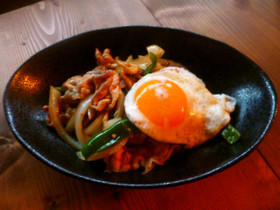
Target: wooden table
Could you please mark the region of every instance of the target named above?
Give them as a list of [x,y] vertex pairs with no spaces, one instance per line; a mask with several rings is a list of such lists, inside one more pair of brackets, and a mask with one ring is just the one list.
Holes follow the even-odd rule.
[[[157,25],[180,28],[205,35],[222,41],[232,46],[245,54],[260,66],[272,80],[279,96],[280,89],[280,2],[276,0],[259,1],[255,0],[205,0],[175,0],[171,1],[149,0],[120,0],[116,1],[106,0],[50,0],[41,2],[0,15],[0,97],[2,97],[4,88],[9,78],[22,63],[36,52],[58,41],[88,30],[124,25]],[[280,128],[279,115],[276,115],[274,122],[269,132],[257,149],[246,158],[232,167],[220,173],[196,182],[169,188],[141,190],[116,188],[83,182],[61,174],[43,164],[27,152],[15,141],[11,137],[2,113],[3,108],[1,103],[0,134],[1,138],[0,151],[0,209],[280,209],[280,141],[279,132]]]

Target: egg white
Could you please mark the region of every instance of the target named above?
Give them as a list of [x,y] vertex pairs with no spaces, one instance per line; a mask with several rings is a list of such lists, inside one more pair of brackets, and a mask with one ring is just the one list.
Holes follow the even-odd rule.
[[[212,138],[224,127],[230,122],[230,113],[234,111],[236,102],[237,101],[233,98],[224,94],[214,95],[206,88],[202,80],[186,69],[177,67],[167,67],[156,72],[146,75],[136,82],[126,96],[124,104],[127,117],[133,123],[142,131],[154,139],[163,142],[170,143],[183,144],[189,148],[202,143]],[[171,128],[164,128],[153,123],[138,109],[136,101],[134,99],[135,92],[145,83],[151,80],[160,80],[164,78],[178,84],[184,92],[187,98],[188,110],[185,114],[184,119],[179,125]]]

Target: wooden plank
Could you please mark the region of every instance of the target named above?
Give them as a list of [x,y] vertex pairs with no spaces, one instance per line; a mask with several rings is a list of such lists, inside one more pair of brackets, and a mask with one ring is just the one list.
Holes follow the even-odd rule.
[[23,209],[36,207],[36,209],[47,209],[51,208],[64,209],[110,209],[114,208],[121,209],[181,209],[182,207],[190,209],[232,209],[275,209],[280,206],[280,182],[264,161],[256,150],[253,154],[236,165],[218,174],[196,182],[176,187],[157,189],[140,190],[116,188],[89,183],[74,179],[59,173],[43,164],[28,153],[24,152],[23,156],[10,168],[6,172],[0,176],[1,197],[0,204],[1,209]]
[[148,9],[152,12],[157,20],[164,26],[176,27],[199,33],[224,42],[234,47],[252,59],[264,69],[269,74],[276,86],[280,78],[280,74],[274,74],[280,67],[280,53],[279,49],[280,43],[280,20],[276,2],[271,0],[267,1],[225,1],[219,0],[215,1],[189,0],[191,1],[176,0],[171,2],[155,0],[155,1],[143,0]]
[[[171,2],[155,0],[157,1],[142,0],[158,21],[165,26],[176,27],[205,35],[224,42],[232,46],[250,58],[260,66],[268,75],[271,79],[276,89],[277,95],[280,95],[280,50],[280,26],[279,3],[273,0],[263,1],[232,1],[214,0],[210,1],[196,0],[185,1],[181,0],[175,0]],[[259,149],[264,157],[275,171],[280,177],[280,137],[279,132],[280,126],[279,115],[277,115],[274,124],[270,130],[264,142],[260,145]],[[279,110],[279,103],[276,110]]]
[[[271,36],[266,32],[261,32],[263,25],[249,27],[248,23],[241,25],[246,32],[239,39],[237,35],[243,31],[237,27],[242,18],[221,20],[214,14],[223,8],[233,17],[238,16],[238,12],[232,13],[228,3],[232,7],[238,3],[217,1],[220,6],[216,6],[215,2],[188,1],[188,5],[182,1],[144,1],[148,8],[145,8],[141,2],[135,1],[84,0],[82,4],[74,0],[68,1],[63,0],[59,1],[47,1],[9,13],[0,16],[0,48],[5,50],[0,50],[0,85],[5,84],[8,78],[22,62],[37,51],[57,41],[84,31],[103,27],[134,24],[143,24],[158,25],[157,19],[163,25],[188,29],[190,25],[195,28],[192,30],[227,42],[247,54],[265,69],[272,77],[275,82],[280,75],[273,72],[279,72],[279,61],[275,59],[278,54],[274,45],[277,40],[278,32]],[[170,209],[180,209],[184,208],[201,209],[265,209],[277,209],[280,205],[280,181],[257,150],[241,162],[221,173],[190,184],[169,188],[145,190],[122,189],[88,183],[68,177],[47,167],[25,151],[19,151],[20,158],[14,159],[11,166],[2,171],[0,175],[0,209],[56,209]],[[268,164],[277,164],[274,159],[277,155],[276,150],[271,150],[272,145],[267,144],[266,140],[277,140],[277,131],[280,124],[275,124],[265,141],[263,145],[267,145],[267,151],[261,150],[266,158],[271,157]],[[264,36],[260,41],[260,46],[271,56],[271,62],[267,63],[268,54],[263,58],[260,50],[255,42],[260,40],[252,31],[259,28],[258,33]],[[263,4],[259,3],[249,10],[260,18],[264,14],[262,10],[258,9],[261,5],[270,11],[270,4]],[[269,24],[270,31],[277,30],[274,26],[279,22],[271,18],[263,17],[261,24]],[[184,18],[185,11],[193,21],[189,26]],[[216,26],[214,31],[208,24],[203,26],[204,21],[208,21]],[[240,9],[240,13],[243,18],[249,16],[246,12]],[[267,155],[270,150],[275,157]],[[251,34],[254,41],[250,39]],[[268,48],[266,44],[272,45]],[[212,21],[207,19],[212,17]]]
[[1,0],[0,14],[8,12],[25,6],[38,2],[40,0],[25,0],[15,1],[5,0]]
[[74,0],[61,0],[59,1],[44,1],[0,16],[0,45],[1,49],[6,49],[5,51],[1,50],[0,59],[0,68],[5,70],[1,76],[8,78],[19,65],[36,52],[56,42],[74,35],[87,31],[100,28],[128,25],[139,25],[148,23],[151,25],[158,25],[158,23],[141,2],[135,0],[127,2],[123,0],[119,1],[99,0],[95,1],[85,0],[81,4]]

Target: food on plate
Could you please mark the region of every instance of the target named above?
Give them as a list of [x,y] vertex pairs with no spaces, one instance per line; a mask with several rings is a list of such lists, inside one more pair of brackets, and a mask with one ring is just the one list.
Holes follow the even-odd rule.
[[[94,52],[98,66],[82,75],[76,75],[68,79],[59,87],[50,86],[49,104],[43,107],[47,114],[47,124],[55,129],[62,139],[72,146],[79,150],[77,154],[81,159],[87,161],[103,159],[106,164],[106,172],[125,172],[131,170],[136,170],[143,166],[145,173],[149,172],[156,165],[163,165],[174,152],[199,145],[212,138],[228,125],[231,119],[230,114],[234,111],[236,102],[234,98],[224,94],[212,94],[201,80],[188,70],[172,61],[163,58],[164,50],[156,45],[147,46],[147,54],[136,58],[129,56],[126,60],[122,60],[118,57],[113,57],[110,53],[110,49],[106,49],[102,52],[98,49]],[[239,138],[240,134],[231,126],[222,134],[233,142]]]

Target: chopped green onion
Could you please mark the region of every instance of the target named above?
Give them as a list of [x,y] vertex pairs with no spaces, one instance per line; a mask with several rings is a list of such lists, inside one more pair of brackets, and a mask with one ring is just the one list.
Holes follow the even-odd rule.
[[144,70],[143,75],[144,76],[152,72],[152,70],[156,67],[157,61],[157,56],[153,53],[151,51],[149,55],[152,62],[148,67]]
[[105,151],[109,148],[115,145],[125,138],[129,136],[132,132],[137,130],[137,129],[128,119],[124,119],[119,121],[114,124],[109,128],[95,135],[90,139],[88,143],[84,145],[82,149],[79,153],[78,156],[82,159],[87,160],[92,159],[91,156],[96,156],[94,155],[99,154]]
[[230,124],[229,124],[222,132],[221,134],[229,144],[233,144],[234,143],[239,139],[241,135],[239,131]]

